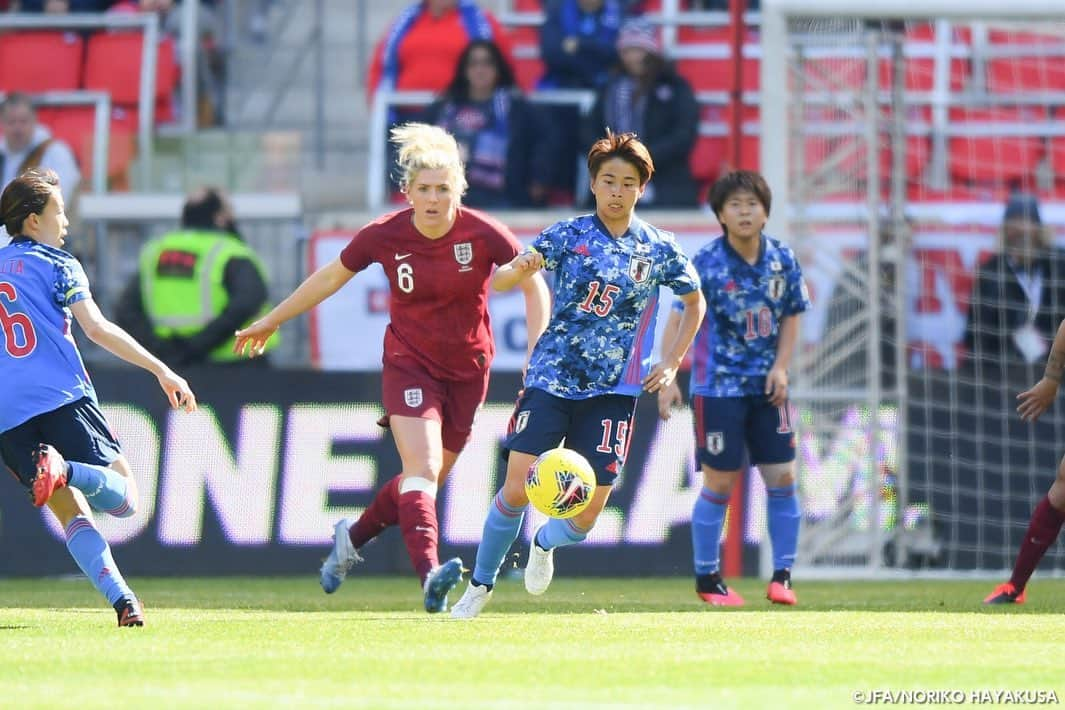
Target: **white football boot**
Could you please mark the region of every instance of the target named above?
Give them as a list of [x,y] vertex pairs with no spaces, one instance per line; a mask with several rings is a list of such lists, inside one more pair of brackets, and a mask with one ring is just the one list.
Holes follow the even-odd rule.
[[534,595],[541,595],[546,592],[553,578],[554,569],[553,560],[553,549],[545,551],[539,548],[535,542],[539,528],[533,535],[528,559],[524,574],[524,581],[527,592]]
[[484,586],[474,584],[471,579],[465,592],[458,602],[451,608],[451,617],[455,619],[472,619],[479,615],[492,596],[492,591]]

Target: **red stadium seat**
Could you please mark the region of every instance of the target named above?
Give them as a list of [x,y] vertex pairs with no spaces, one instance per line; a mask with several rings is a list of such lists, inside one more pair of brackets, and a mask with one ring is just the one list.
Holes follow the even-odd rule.
[[82,77],[84,54],[84,43],[79,35],[69,32],[20,32],[0,36],[0,91],[36,93],[47,91],[73,90],[79,88]]
[[978,128],[987,135],[951,137],[949,141],[950,172],[956,180],[969,183],[1017,183],[1028,184],[1034,181],[1035,170],[1044,153],[1043,138],[1036,136],[1010,134],[1011,127],[1025,126],[1046,120],[1045,110],[1038,107],[1003,107],[978,109],[953,108],[950,112],[950,120],[953,125],[968,125],[970,129]]
[[1065,50],[1063,54],[1054,56],[1023,56],[991,59],[987,63],[987,90],[993,93],[1006,93],[1052,91],[1065,92]]
[[[135,106],[139,100],[140,73],[143,37],[139,32],[98,33],[89,39],[86,60],[84,89],[110,91],[114,104],[126,106]],[[165,38],[159,43],[155,93],[156,100],[170,96],[177,84],[179,73],[176,61],[174,42],[169,38]]]
[[[54,136],[66,142],[74,153],[87,185],[93,170],[93,153],[95,110],[93,106],[69,106],[65,107],[42,107],[37,111],[40,122],[51,130]],[[128,170],[135,153],[136,114],[122,109],[114,109],[111,118],[107,173],[110,189],[128,189]]]
[[[676,63],[677,72],[687,80],[695,91],[730,91],[731,81],[733,62],[731,58],[702,58],[679,59]],[[759,60],[754,58],[744,58],[742,68],[742,90],[747,91],[758,91],[760,85]]]
[[[929,91],[933,90],[934,74],[934,62],[932,58],[907,58],[904,63],[906,80],[905,89],[911,91]],[[962,91],[968,83],[971,72],[970,65],[966,59],[955,58],[950,60],[950,90],[955,91]],[[893,77],[893,70],[890,61],[882,60],[880,64],[880,86],[886,89],[892,85]]]
[[526,25],[518,25],[516,26],[510,26],[507,31],[509,38],[512,47],[526,46],[539,47],[539,28],[534,26]]
[[542,62],[539,58],[533,57],[531,58],[516,58],[514,61],[514,67],[515,79],[523,91],[528,92],[535,90],[537,83],[543,77],[545,70]]
[[1057,185],[1065,185],[1065,136],[1056,136],[1051,138],[1049,142],[1050,160],[1050,166],[1053,172],[1055,179]]
[[540,12],[542,9],[542,4],[540,0],[514,0],[512,7],[513,11],[518,12]]

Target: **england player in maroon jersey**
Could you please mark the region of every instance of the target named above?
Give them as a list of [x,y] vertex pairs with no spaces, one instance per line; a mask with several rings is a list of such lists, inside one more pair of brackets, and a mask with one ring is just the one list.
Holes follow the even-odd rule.
[[[352,564],[360,559],[358,550],[387,527],[398,523],[414,568],[423,582],[425,609],[431,613],[447,610],[447,594],[461,578],[462,562],[456,558],[440,565],[437,552],[438,528],[434,497],[468,439],[476,410],[484,400],[494,348],[487,307],[488,280],[495,267],[510,262],[522,248],[508,228],[485,214],[460,206],[466,183],[457,144],[443,129],[423,124],[408,124],[392,130],[392,139],[398,146],[402,188],[411,207],[383,216],[363,227],[337,259],[318,270],[266,316],[237,333],[236,351],[260,353],[268,337],[283,323],[313,307],[338,290],[358,272],[377,262],[384,268],[391,288],[390,321],[385,333],[382,377],[383,403],[404,470],[384,486],[357,522],[345,519],[336,523],[333,550],[321,568],[321,585],[328,594],[339,588]],[[540,276],[523,284],[530,351],[546,326],[549,306],[547,287]]]

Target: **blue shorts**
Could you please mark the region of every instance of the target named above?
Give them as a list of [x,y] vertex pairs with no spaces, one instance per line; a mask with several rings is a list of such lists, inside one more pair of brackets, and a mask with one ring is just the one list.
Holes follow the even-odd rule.
[[54,410],[38,415],[15,427],[0,434],[0,456],[6,466],[26,488],[30,488],[36,475],[34,454],[40,444],[51,444],[65,459],[84,463],[107,466],[122,455],[120,446],[96,403],[90,398],[86,397]]
[[788,401],[781,407],[772,406],[765,395],[755,395],[743,397],[708,397],[694,395],[692,399],[696,446],[696,456],[699,463],[721,471],[734,471],[744,467],[744,453],[749,454],[748,462],[752,465],[786,463],[795,460],[795,438]]
[[575,400],[560,398],[542,390],[533,388],[520,393],[503,445],[504,457],[511,451],[538,455],[561,444],[583,455],[595,469],[597,485],[612,485],[623,467],[631,437],[637,399],[633,396],[610,394]]

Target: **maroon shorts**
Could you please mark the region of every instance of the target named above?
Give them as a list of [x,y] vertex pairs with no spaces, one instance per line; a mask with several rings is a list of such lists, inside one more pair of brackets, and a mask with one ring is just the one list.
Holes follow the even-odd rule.
[[441,422],[443,448],[454,453],[461,452],[470,437],[475,414],[486,396],[489,377],[487,369],[479,378],[462,381],[447,381],[435,379],[418,363],[410,357],[385,361],[382,374],[382,402],[387,415],[404,416],[431,419]]

